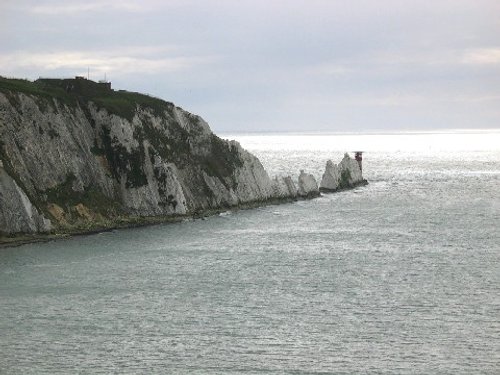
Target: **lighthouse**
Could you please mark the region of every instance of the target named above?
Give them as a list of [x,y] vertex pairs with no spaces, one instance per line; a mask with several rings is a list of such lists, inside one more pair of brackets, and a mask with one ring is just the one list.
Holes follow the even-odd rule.
[[355,151],[355,159],[358,163],[361,173],[362,171],[362,157],[363,151]]

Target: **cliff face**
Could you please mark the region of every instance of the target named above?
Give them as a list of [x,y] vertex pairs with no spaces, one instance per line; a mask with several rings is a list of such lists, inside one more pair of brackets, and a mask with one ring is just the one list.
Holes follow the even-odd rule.
[[33,82],[0,78],[0,236],[27,233],[90,231],[144,222],[149,218],[160,219],[196,215],[217,210],[277,200],[307,199],[318,196],[321,190],[326,192],[355,186],[364,182],[358,162],[346,155],[338,166],[329,161],[319,189],[313,175],[301,171],[295,184],[291,177],[276,177],[271,180],[258,159],[246,151],[236,141],[225,141],[214,135],[204,120],[162,100],[135,93],[111,90],[109,85],[103,85],[80,78],[60,80],[44,79]]
[[67,81],[23,83],[23,91],[0,86],[0,232],[9,234],[21,232],[32,233],[47,231],[51,229],[90,229],[94,227],[107,227],[131,217],[184,215],[268,199],[274,196],[273,183],[257,158],[244,150],[238,143],[225,141],[214,135],[205,121],[167,102],[137,94],[117,92],[101,93],[97,84],[90,81],[84,82],[85,86],[75,89],[76,82]]
[[4,171],[2,163],[0,161],[0,228],[7,228],[9,232],[21,233],[40,232],[45,232],[51,230],[51,225],[50,220],[44,218],[36,208],[31,203],[29,199],[23,191],[11,177]]

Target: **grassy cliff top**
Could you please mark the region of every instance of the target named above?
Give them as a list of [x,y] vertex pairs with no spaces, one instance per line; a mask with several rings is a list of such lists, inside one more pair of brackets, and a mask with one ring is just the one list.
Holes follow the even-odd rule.
[[17,92],[40,97],[48,100],[57,99],[70,106],[75,106],[83,102],[94,102],[98,107],[106,109],[109,112],[128,119],[132,119],[138,106],[152,109],[154,113],[160,115],[166,110],[173,110],[174,104],[148,95],[121,90],[117,91],[111,89],[107,84],[95,82],[84,78],[62,79],[49,79],[41,78],[35,81],[5,78],[0,76],[0,92],[8,94]]

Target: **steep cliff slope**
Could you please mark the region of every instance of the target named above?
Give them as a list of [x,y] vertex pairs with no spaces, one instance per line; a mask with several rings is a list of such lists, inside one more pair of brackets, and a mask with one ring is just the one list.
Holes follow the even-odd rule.
[[52,230],[73,230],[111,227],[137,218],[194,214],[209,210],[266,200],[277,195],[276,188],[257,158],[242,149],[238,143],[225,141],[214,135],[204,120],[162,100],[135,93],[111,90],[108,86],[83,79],[23,81],[0,78],[0,231],[5,234],[20,233],[34,233]]

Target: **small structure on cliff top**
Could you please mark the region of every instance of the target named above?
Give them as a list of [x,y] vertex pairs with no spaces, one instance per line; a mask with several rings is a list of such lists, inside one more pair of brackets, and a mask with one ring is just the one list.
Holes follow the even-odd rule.
[[97,82],[93,81],[82,76],[75,76],[75,78],[64,78],[60,79],[56,78],[44,78],[40,77],[35,83],[39,83],[45,87],[51,88],[58,87],[64,89],[66,93],[71,93],[79,95],[92,96],[101,95],[105,95],[113,91],[110,82],[105,79]]
[[106,74],[105,72],[104,78],[103,80],[99,80],[98,83],[100,85],[103,87],[104,87],[109,91],[111,91],[111,82],[107,80]]

